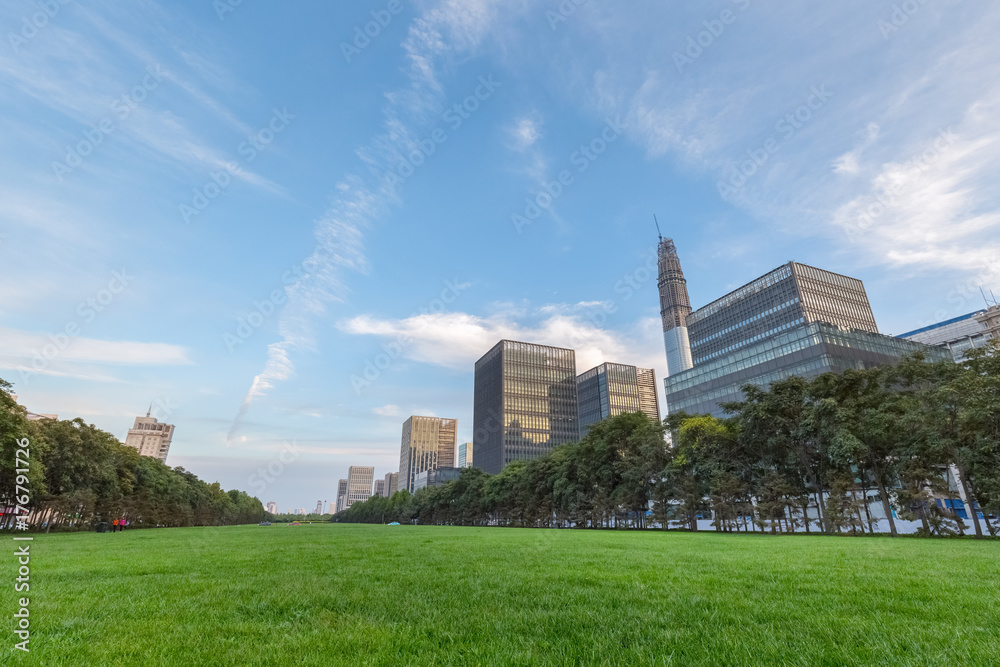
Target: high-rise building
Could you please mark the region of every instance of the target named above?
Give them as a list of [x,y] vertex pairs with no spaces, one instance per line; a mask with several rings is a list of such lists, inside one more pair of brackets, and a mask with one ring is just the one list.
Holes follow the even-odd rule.
[[268,502],[266,507],[266,511],[272,514],[278,514],[278,505],[273,501]]
[[724,413],[719,404],[743,400],[742,386],[749,383],[765,387],[776,381],[793,375],[809,378],[825,373],[892,363],[917,350],[924,350],[931,359],[948,358],[946,351],[879,334],[863,284],[860,280],[794,262],[790,262],[688,315],[687,322],[694,365],[690,370],[665,378],[664,383],[668,412],[709,413],[721,417]]
[[961,361],[967,350],[985,346],[992,338],[1000,338],[1000,306],[992,305],[987,309],[978,311],[920,328],[900,335],[901,338],[947,349],[952,355],[956,362]]
[[658,422],[660,419],[655,374],[654,370],[641,368],[635,366],[606,362],[576,377],[579,407],[580,436],[585,435],[589,426],[604,419],[628,412],[641,412]]
[[347,482],[347,496],[345,508],[348,508],[357,502],[362,502],[369,499],[372,495],[374,472],[374,467],[370,466],[349,466]]
[[557,445],[575,441],[580,438],[574,350],[507,340],[502,340],[476,362],[474,386],[474,466],[488,473],[497,474],[512,461],[534,459],[549,452]]
[[348,479],[339,479],[338,484],[336,506],[336,512],[339,512],[346,508],[345,506],[347,497]]
[[385,477],[385,496],[390,498],[397,492],[398,488],[399,472],[395,472],[393,473],[387,473]]
[[376,479],[374,482],[373,496],[386,497],[385,488],[386,483],[384,479]]
[[458,468],[472,467],[473,463],[473,456],[474,446],[472,442],[467,442],[459,445],[457,465]]
[[147,412],[146,417],[136,417],[133,427],[129,430],[124,444],[138,450],[140,455],[158,458],[165,462],[168,454],[174,432],[174,425],[160,423]]
[[323,501],[318,499],[316,508],[314,513],[318,515],[323,513]]
[[417,473],[433,468],[454,466],[457,435],[457,420],[418,416],[412,416],[403,423],[400,454],[400,468],[398,480],[399,489],[413,492],[413,481]]
[[658,284],[662,324],[667,362],[667,374],[672,375],[689,369],[693,366],[687,321],[691,308],[686,281],[673,240],[661,236],[658,247]]

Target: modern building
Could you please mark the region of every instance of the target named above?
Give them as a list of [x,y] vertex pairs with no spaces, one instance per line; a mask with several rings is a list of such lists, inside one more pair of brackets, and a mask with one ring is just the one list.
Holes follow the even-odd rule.
[[336,506],[336,512],[339,512],[346,508],[345,506],[347,497],[347,491],[348,479],[339,479],[338,484]]
[[316,508],[314,513],[318,515],[323,514],[323,501],[318,499],[317,503]]
[[386,497],[385,488],[386,483],[384,479],[376,479],[374,482],[373,496]]
[[693,365],[690,345],[687,318],[692,311],[685,278],[673,240],[660,236],[658,248],[658,287],[660,299],[661,316],[667,361],[667,374],[672,375],[690,369]]
[[639,368],[635,366],[606,362],[581,374],[576,379],[578,396],[580,429],[580,437],[584,437],[589,426],[604,419],[628,412],[641,412],[658,422],[660,418],[655,373],[653,369]]
[[419,473],[433,468],[454,466],[457,437],[457,420],[418,416],[412,416],[403,423],[400,454],[399,489],[413,492],[414,477]]
[[743,400],[742,386],[749,383],[766,387],[774,382],[794,375],[809,378],[828,372],[840,372],[896,362],[905,355],[924,349],[930,358],[947,358],[947,352],[917,343],[879,334],[862,281],[795,262],[790,262],[688,315],[687,322],[694,367],[664,379],[668,412],[706,413],[723,416],[722,403]]
[[473,463],[473,456],[474,446],[472,442],[467,442],[459,445],[457,467],[461,468],[468,467],[472,467]]
[[168,454],[174,432],[174,425],[160,423],[147,412],[146,417],[136,417],[133,427],[129,430],[124,444],[138,450],[140,455],[158,458],[165,462]]
[[914,330],[900,335],[899,338],[948,349],[956,362],[960,362],[967,350],[985,346],[989,340],[1000,337],[1000,306],[992,305],[987,309],[974,312]]
[[474,466],[488,473],[497,474],[512,461],[534,459],[549,452],[557,445],[576,441],[579,437],[579,423],[574,350],[507,340],[502,340],[476,362],[474,386]]
[[266,507],[266,511],[272,514],[278,514],[278,505],[273,501],[268,502]]
[[417,474],[414,481],[414,492],[426,487],[440,486],[449,481],[457,480],[460,476],[461,472],[461,468],[453,467],[438,468],[430,469]]
[[351,466],[348,471],[346,500],[345,505],[345,509],[351,507],[354,503],[366,501],[372,496],[374,472],[374,466]]
[[387,473],[385,477],[385,486],[384,495],[391,498],[398,490],[398,483],[399,473],[395,472],[393,473]]

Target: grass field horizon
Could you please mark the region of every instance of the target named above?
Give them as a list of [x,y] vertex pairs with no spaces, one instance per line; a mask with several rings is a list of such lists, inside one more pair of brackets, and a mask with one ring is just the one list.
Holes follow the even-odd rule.
[[[892,539],[883,537],[771,536],[694,533],[316,524],[299,526],[193,528],[41,535],[31,544],[31,654],[11,650],[15,636],[8,633],[8,664],[323,665],[561,665],[565,664],[734,665],[991,665],[1000,653],[1000,545],[996,541]],[[3,567],[13,581],[15,568],[9,557]],[[5,606],[9,620],[14,601],[8,595]]]

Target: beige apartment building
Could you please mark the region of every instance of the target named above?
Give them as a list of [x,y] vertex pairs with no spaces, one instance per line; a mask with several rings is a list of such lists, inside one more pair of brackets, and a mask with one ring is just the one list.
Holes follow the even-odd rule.
[[374,475],[374,466],[351,466],[348,471],[346,500],[345,505],[345,509],[351,507],[354,503],[368,500],[372,495]]
[[158,458],[165,462],[168,454],[174,432],[174,425],[160,423],[147,412],[147,417],[136,417],[134,425],[128,432],[124,444],[138,450],[140,455]]
[[412,416],[403,423],[400,458],[400,466],[398,481],[399,490],[414,491],[414,480],[417,474],[433,468],[446,467],[453,467],[455,463],[457,436],[457,420],[419,416]]

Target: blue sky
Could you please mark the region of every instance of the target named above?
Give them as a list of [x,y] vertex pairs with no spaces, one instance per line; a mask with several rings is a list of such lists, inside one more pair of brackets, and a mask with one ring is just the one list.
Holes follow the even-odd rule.
[[[652,213],[677,244],[695,308],[791,259],[864,279],[881,331],[896,334],[982,307],[979,287],[1000,289],[1000,197],[996,186],[1000,96],[1000,6],[956,0],[808,4],[721,0],[701,3],[613,3],[596,0],[444,0],[341,3],[84,2],[4,2],[0,17],[0,371],[31,410],[85,419],[123,438],[133,418],[154,403],[154,414],[178,426],[168,462],[289,508],[331,498],[348,465],[374,465],[378,476],[397,469],[401,421],[413,413],[458,418],[460,439],[471,439],[473,361],[502,337],[576,348],[579,372],[605,360],[665,368],[655,276],[648,268],[657,242]],[[255,472],[269,465],[282,472],[265,481]]]

